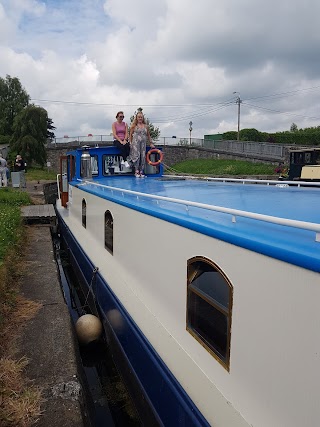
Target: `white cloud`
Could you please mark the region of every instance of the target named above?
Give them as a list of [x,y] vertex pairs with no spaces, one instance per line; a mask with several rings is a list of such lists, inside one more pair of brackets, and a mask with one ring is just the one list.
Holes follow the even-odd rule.
[[[237,129],[237,108],[233,91],[239,92],[241,97],[241,127],[254,127],[262,131],[288,130],[294,121],[299,128],[319,125],[320,58],[317,54],[320,38],[317,20],[320,10],[320,2],[309,0],[302,3],[248,0],[228,0],[221,2],[214,0],[135,0],[116,0],[0,0],[0,76],[10,75],[18,77],[35,102],[46,108],[56,127],[56,136],[95,133],[109,133],[117,110],[124,109],[127,119],[139,106],[143,106],[148,117],[160,127],[163,136],[188,137],[188,121],[193,120],[193,136]],[[64,101],[68,103],[47,102],[39,100]]]

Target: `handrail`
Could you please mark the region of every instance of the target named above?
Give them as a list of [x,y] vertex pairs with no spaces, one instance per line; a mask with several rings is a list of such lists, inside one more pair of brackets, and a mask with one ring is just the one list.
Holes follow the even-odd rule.
[[309,222],[276,217],[273,216],[255,213],[235,209],[195,202],[179,199],[162,196],[148,194],[130,190],[123,189],[93,182],[85,180],[83,184],[100,187],[125,194],[129,194],[155,200],[160,200],[184,205],[188,208],[190,206],[213,211],[225,213],[232,215],[232,222],[236,222],[236,216],[244,217],[285,226],[307,230],[316,232],[316,241],[320,243],[320,224]]
[[168,177],[179,178],[183,177],[187,179],[201,180],[212,181],[222,182],[245,183],[261,183],[269,185],[275,185],[282,186],[283,184],[299,187],[303,186],[318,187],[320,186],[320,182],[295,181],[283,180],[269,180],[263,179],[241,178],[236,178],[210,177],[200,176],[202,177],[183,175],[168,175]]

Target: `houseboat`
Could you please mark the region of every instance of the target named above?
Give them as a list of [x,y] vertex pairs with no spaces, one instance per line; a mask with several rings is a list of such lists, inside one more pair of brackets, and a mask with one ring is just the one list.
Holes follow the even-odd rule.
[[147,152],[146,178],[136,178],[130,168],[125,168],[115,147],[85,147],[73,151],[61,158],[61,172],[58,178],[59,198],[56,205],[62,238],[69,249],[73,263],[103,324],[115,360],[133,398],[145,426],[280,427],[314,427],[320,425],[320,309],[320,211],[319,204],[320,190],[312,183],[223,179],[165,176],[163,172],[161,147]]

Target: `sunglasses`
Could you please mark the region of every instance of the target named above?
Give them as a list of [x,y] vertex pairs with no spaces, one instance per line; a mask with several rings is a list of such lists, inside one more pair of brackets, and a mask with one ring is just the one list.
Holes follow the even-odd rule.
[[118,117],[123,119],[124,117],[125,116],[122,115],[118,116]]

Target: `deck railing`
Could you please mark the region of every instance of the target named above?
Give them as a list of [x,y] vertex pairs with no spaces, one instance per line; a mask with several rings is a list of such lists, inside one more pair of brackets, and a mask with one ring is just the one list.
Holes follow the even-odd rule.
[[[275,224],[312,231],[316,232],[315,241],[320,243],[320,224],[316,223],[277,217],[240,210],[190,201],[162,196],[148,194],[131,190],[128,190],[89,181],[86,180],[81,183],[91,186],[101,187],[112,192],[120,192],[123,196],[126,194],[132,195],[143,198],[152,199],[156,201],[164,201],[184,205],[187,211],[191,207],[193,207],[229,214],[233,223],[235,223],[237,216]],[[298,185],[296,182],[292,181],[281,182],[281,184],[277,181],[267,181],[272,185],[281,185],[285,184]],[[247,181],[255,181],[253,180],[239,180],[243,182]]]

